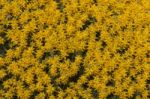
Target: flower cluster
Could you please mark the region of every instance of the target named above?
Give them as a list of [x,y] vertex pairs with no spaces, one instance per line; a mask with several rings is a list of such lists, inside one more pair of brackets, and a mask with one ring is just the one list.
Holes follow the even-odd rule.
[[150,50],[150,34],[149,36],[150,28],[150,0],[0,0],[0,98],[3,99],[131,99],[148,99],[150,94]]

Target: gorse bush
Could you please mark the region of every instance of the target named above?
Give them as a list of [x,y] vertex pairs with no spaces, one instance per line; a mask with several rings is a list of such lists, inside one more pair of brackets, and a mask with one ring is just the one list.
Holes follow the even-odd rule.
[[149,48],[150,44],[150,0],[0,0],[0,99],[149,99],[150,91],[150,52]]

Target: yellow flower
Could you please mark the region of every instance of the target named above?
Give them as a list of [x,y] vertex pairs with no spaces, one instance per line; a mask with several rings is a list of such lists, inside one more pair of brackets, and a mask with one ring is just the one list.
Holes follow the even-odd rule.
[[4,76],[5,78],[6,72],[5,71],[1,69],[0,72],[0,78],[1,80]]

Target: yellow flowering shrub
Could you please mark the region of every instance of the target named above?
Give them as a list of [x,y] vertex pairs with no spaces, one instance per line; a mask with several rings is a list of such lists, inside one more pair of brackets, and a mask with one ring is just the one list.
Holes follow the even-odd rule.
[[150,0],[0,0],[0,99],[149,99],[150,97],[150,18]]

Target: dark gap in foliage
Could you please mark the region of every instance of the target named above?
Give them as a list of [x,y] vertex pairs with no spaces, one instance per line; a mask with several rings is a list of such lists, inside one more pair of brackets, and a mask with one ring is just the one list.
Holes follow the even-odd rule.
[[25,70],[23,71],[26,71],[31,67],[34,65],[28,65],[28,67],[23,69]]
[[26,19],[28,20],[24,23],[27,24],[33,19]]
[[106,97],[108,98],[106,99],[119,99],[121,98],[117,95],[115,95],[112,93]]
[[150,92],[150,80],[148,78],[146,81],[146,87],[149,92]]
[[116,87],[115,86],[115,81],[113,79],[109,80],[106,84],[106,86]]
[[16,81],[19,81],[20,80],[20,76],[18,75],[16,75],[15,79],[16,77]]
[[116,65],[115,71],[117,69],[119,69],[117,68],[121,65],[117,64]]
[[104,49],[107,45],[105,41],[102,41],[102,46]]
[[88,17],[90,18],[86,21],[85,22],[83,26],[81,26],[83,27],[79,29],[82,31],[83,31],[87,29],[90,25],[96,22],[96,18],[92,17]]
[[3,89],[4,88],[3,83],[2,79],[1,81],[0,79],[0,89]]
[[93,0],[94,3],[97,3],[97,0]]
[[7,21],[8,20],[12,20],[13,18],[13,13],[8,13],[6,16]]
[[85,89],[89,88],[88,87],[88,83],[84,83],[83,85],[82,83],[82,87]]
[[45,38],[42,38],[42,42],[41,40],[42,46],[45,46],[46,40],[45,42]]
[[43,71],[47,72],[45,73],[48,74],[49,74],[49,67],[50,67],[47,63]]
[[60,63],[64,63],[64,58],[63,58],[59,60]]
[[4,45],[0,45],[0,57],[2,57],[6,54],[6,50]]
[[23,29],[23,24],[19,23],[18,24],[18,29],[21,30]]
[[47,59],[45,58],[51,57],[51,52],[44,52],[44,53],[41,59],[40,58],[41,61]]
[[69,53],[69,55],[65,58],[68,59],[72,62],[74,62],[75,61],[76,53]]
[[45,9],[45,5],[40,5],[39,8],[40,9],[42,10]]
[[111,34],[113,28],[113,24],[111,22],[110,25],[107,25],[107,32]]
[[38,48],[35,46],[33,46],[33,53],[32,53],[35,58],[36,56],[36,55]]
[[114,54],[112,52],[110,55],[110,58],[113,58],[114,56]]
[[58,96],[58,91],[54,91],[52,94],[56,97]]
[[50,77],[51,79],[51,84],[55,87],[57,87],[56,79],[60,77],[60,72],[58,68],[57,69],[57,75],[56,76],[52,76]]
[[38,81],[37,80],[38,78],[36,74],[34,74],[34,78],[33,82],[35,85]]
[[62,90],[66,90],[69,86],[69,84],[58,84],[58,85]]
[[60,1],[62,0],[55,0],[55,1],[57,4],[57,9],[61,10],[59,11],[62,12],[63,12],[64,6],[62,2]]
[[94,79],[94,75],[91,75],[86,78],[89,80],[89,81]]
[[99,99],[99,95],[98,91],[94,88],[92,88],[92,94],[94,99]]
[[38,10],[36,9],[30,8],[28,11],[31,13],[34,11]]
[[4,44],[0,44],[0,57],[4,57],[8,49],[9,50],[10,49],[10,45],[11,41],[6,37],[4,37],[5,41],[4,39]]
[[27,41],[26,39],[27,43],[28,48],[30,45],[31,47],[32,40],[32,36],[33,36],[32,32],[30,32],[27,37]]
[[129,77],[130,75],[130,73],[129,68],[126,73],[126,76]]
[[65,94],[63,97],[63,99],[66,99],[68,95],[69,96],[71,94]]
[[149,58],[150,58],[150,50],[148,50],[146,54],[146,57]]
[[7,31],[12,29],[12,28],[11,24],[5,24],[4,27],[4,31]]
[[86,49],[82,51],[78,51],[77,50],[76,55],[81,55],[84,59],[85,55],[86,57],[87,51]]
[[27,88],[25,89],[29,88],[29,84],[27,84],[24,80],[23,83],[24,88]]
[[113,78],[114,77],[113,72],[114,74],[114,71],[116,68],[113,70],[107,71],[108,75],[109,76]]
[[87,51],[89,50],[84,50],[81,55],[83,56],[81,57],[86,57]]
[[143,24],[141,28],[141,32],[142,34],[146,26],[144,25]]
[[131,81],[135,83],[137,82],[136,77],[131,76]]
[[25,7],[21,6],[20,9],[23,13],[26,9]]
[[60,3],[62,1],[60,0],[53,0],[57,3]]
[[48,94],[50,93],[47,93],[47,89],[46,91],[47,86],[44,86],[44,87],[45,99],[49,99],[49,95]]
[[137,91],[132,95],[133,96],[128,99],[137,99],[137,96],[140,96],[142,99],[141,93]]
[[66,25],[68,21],[68,17],[66,15],[64,18],[64,22]]
[[93,0],[93,5],[94,3],[97,7],[97,0]]
[[[68,20],[67,14],[66,16],[65,14],[63,15],[62,16],[63,19],[59,19],[57,23],[57,25],[59,25],[63,23],[63,24],[67,24]],[[66,33],[66,29],[64,28],[63,29]]]
[[95,41],[99,41],[100,39],[100,35],[101,37],[100,31],[96,31],[96,37]]
[[0,32],[0,37],[2,38],[6,38],[6,35],[8,35],[4,32]]
[[35,90],[32,94],[29,99],[35,99],[35,98],[39,93],[39,92]]
[[125,26],[121,26],[120,29],[121,27],[121,31],[125,32],[126,28],[127,30],[127,25]]
[[16,62],[20,59],[15,57],[14,57],[13,56],[12,61]]
[[131,29],[132,27],[132,31],[135,31],[137,27],[138,26],[132,25]]
[[12,73],[8,73],[7,71],[7,75],[2,79],[3,82],[9,80],[7,79],[11,79],[13,76],[13,74]]
[[81,63],[79,70],[76,75],[73,76],[69,78],[69,81],[72,82],[77,82],[82,75],[83,75],[85,70],[83,65]]
[[56,84],[56,81],[55,81],[58,77],[51,76],[51,83],[54,87],[58,86]]
[[132,58],[135,59],[136,57],[136,55],[132,55]]
[[46,22],[45,24],[44,22],[43,29],[47,29],[49,26]]
[[58,50],[53,50],[55,51],[50,51],[44,52],[44,53],[41,59],[40,58],[41,61],[44,60],[49,57],[54,57],[55,55],[59,55],[57,56],[61,55],[61,52]]
[[84,99],[81,95],[77,95],[78,97],[78,99]]
[[117,12],[113,11],[111,15],[112,16],[118,16],[119,14]]
[[125,54],[125,53],[128,49],[128,47],[119,47],[121,48],[117,49],[117,53],[119,53],[121,55]]
[[[35,28],[33,32],[34,33],[38,33],[40,30],[36,28]],[[36,27],[38,27],[37,24]]]
[[54,56],[56,55],[60,56],[58,55],[61,55],[61,52],[58,50],[54,50],[53,54]]
[[135,76],[136,76],[136,77],[142,74],[143,74],[143,70],[139,70],[139,72],[138,70]]
[[150,84],[150,80],[145,81],[148,83],[146,84]]
[[116,31],[112,32],[114,33],[110,33],[111,37],[113,37],[113,38],[117,36],[118,36],[119,33]]
[[84,46],[86,53],[87,55],[88,49],[88,45],[89,43],[86,39],[85,48]]
[[102,17],[101,22],[101,24],[104,24],[106,20],[104,17]]
[[132,2],[129,0],[124,3],[126,4],[130,4]]
[[0,4],[0,9],[4,8],[2,7],[4,6]]
[[102,48],[99,50],[103,51],[107,45],[108,44],[104,41],[101,41]]
[[16,96],[18,95],[13,95],[13,99],[20,99]]
[[33,2],[33,0],[25,0],[27,4],[29,4]]
[[110,11],[114,8],[113,7],[112,5],[108,5],[108,11]]
[[16,92],[14,92],[13,97],[12,99],[19,99],[19,97],[18,97]]

